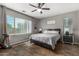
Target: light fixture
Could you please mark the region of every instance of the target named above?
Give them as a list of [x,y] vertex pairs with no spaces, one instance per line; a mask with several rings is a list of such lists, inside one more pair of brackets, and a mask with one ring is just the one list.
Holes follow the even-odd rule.
[[43,10],[41,9],[37,9],[38,12],[41,12]]
[[42,28],[40,28],[39,31],[42,31]]

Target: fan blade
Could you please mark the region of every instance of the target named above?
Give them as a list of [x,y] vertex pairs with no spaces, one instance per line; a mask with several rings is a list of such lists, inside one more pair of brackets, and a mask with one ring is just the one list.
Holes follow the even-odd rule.
[[42,2],[41,7],[43,7],[45,3],[43,3]]
[[37,9],[36,9],[31,12],[33,12],[37,11]]
[[41,3],[38,3],[38,8],[41,8]]
[[42,10],[50,10],[50,8],[42,8]]
[[44,12],[40,11],[41,14]]
[[28,4],[31,6],[37,8],[37,7],[31,4]]

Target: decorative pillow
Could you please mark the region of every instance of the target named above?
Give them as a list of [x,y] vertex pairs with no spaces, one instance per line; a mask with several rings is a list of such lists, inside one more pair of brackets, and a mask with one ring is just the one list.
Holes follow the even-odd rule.
[[47,30],[44,30],[43,33],[47,33]]
[[46,30],[42,32],[45,33],[54,33],[58,34],[60,32],[56,31],[50,31]]
[[58,31],[47,31],[47,33],[57,33],[58,35]]

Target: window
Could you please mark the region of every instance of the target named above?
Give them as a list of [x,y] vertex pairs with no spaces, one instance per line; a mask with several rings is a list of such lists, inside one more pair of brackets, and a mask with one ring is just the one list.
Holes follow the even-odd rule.
[[15,27],[16,33],[26,33],[27,29],[27,25],[26,20],[18,18],[15,18]]
[[32,31],[32,21],[19,18],[15,18],[11,16],[7,16],[7,33],[11,34],[16,33],[31,33]]
[[12,34],[10,33],[14,33],[14,17],[10,16],[7,16],[7,33]]
[[32,31],[32,22],[31,21],[27,21],[27,33],[31,33]]

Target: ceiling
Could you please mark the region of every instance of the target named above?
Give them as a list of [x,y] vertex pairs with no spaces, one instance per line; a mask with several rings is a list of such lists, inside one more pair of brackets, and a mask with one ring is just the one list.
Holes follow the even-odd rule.
[[[40,14],[38,11],[34,12],[30,12],[36,8],[29,6],[29,3],[3,3],[0,5],[3,5],[7,7],[20,12],[28,15],[34,17],[38,19],[40,19],[53,16],[55,15],[59,15],[60,14],[74,11],[79,10],[79,3],[47,3],[42,7],[46,7],[50,8],[50,10],[46,10],[46,12],[44,9],[43,14]],[[37,5],[37,3],[36,3],[32,3],[30,4]],[[26,12],[23,12],[24,11]]]

